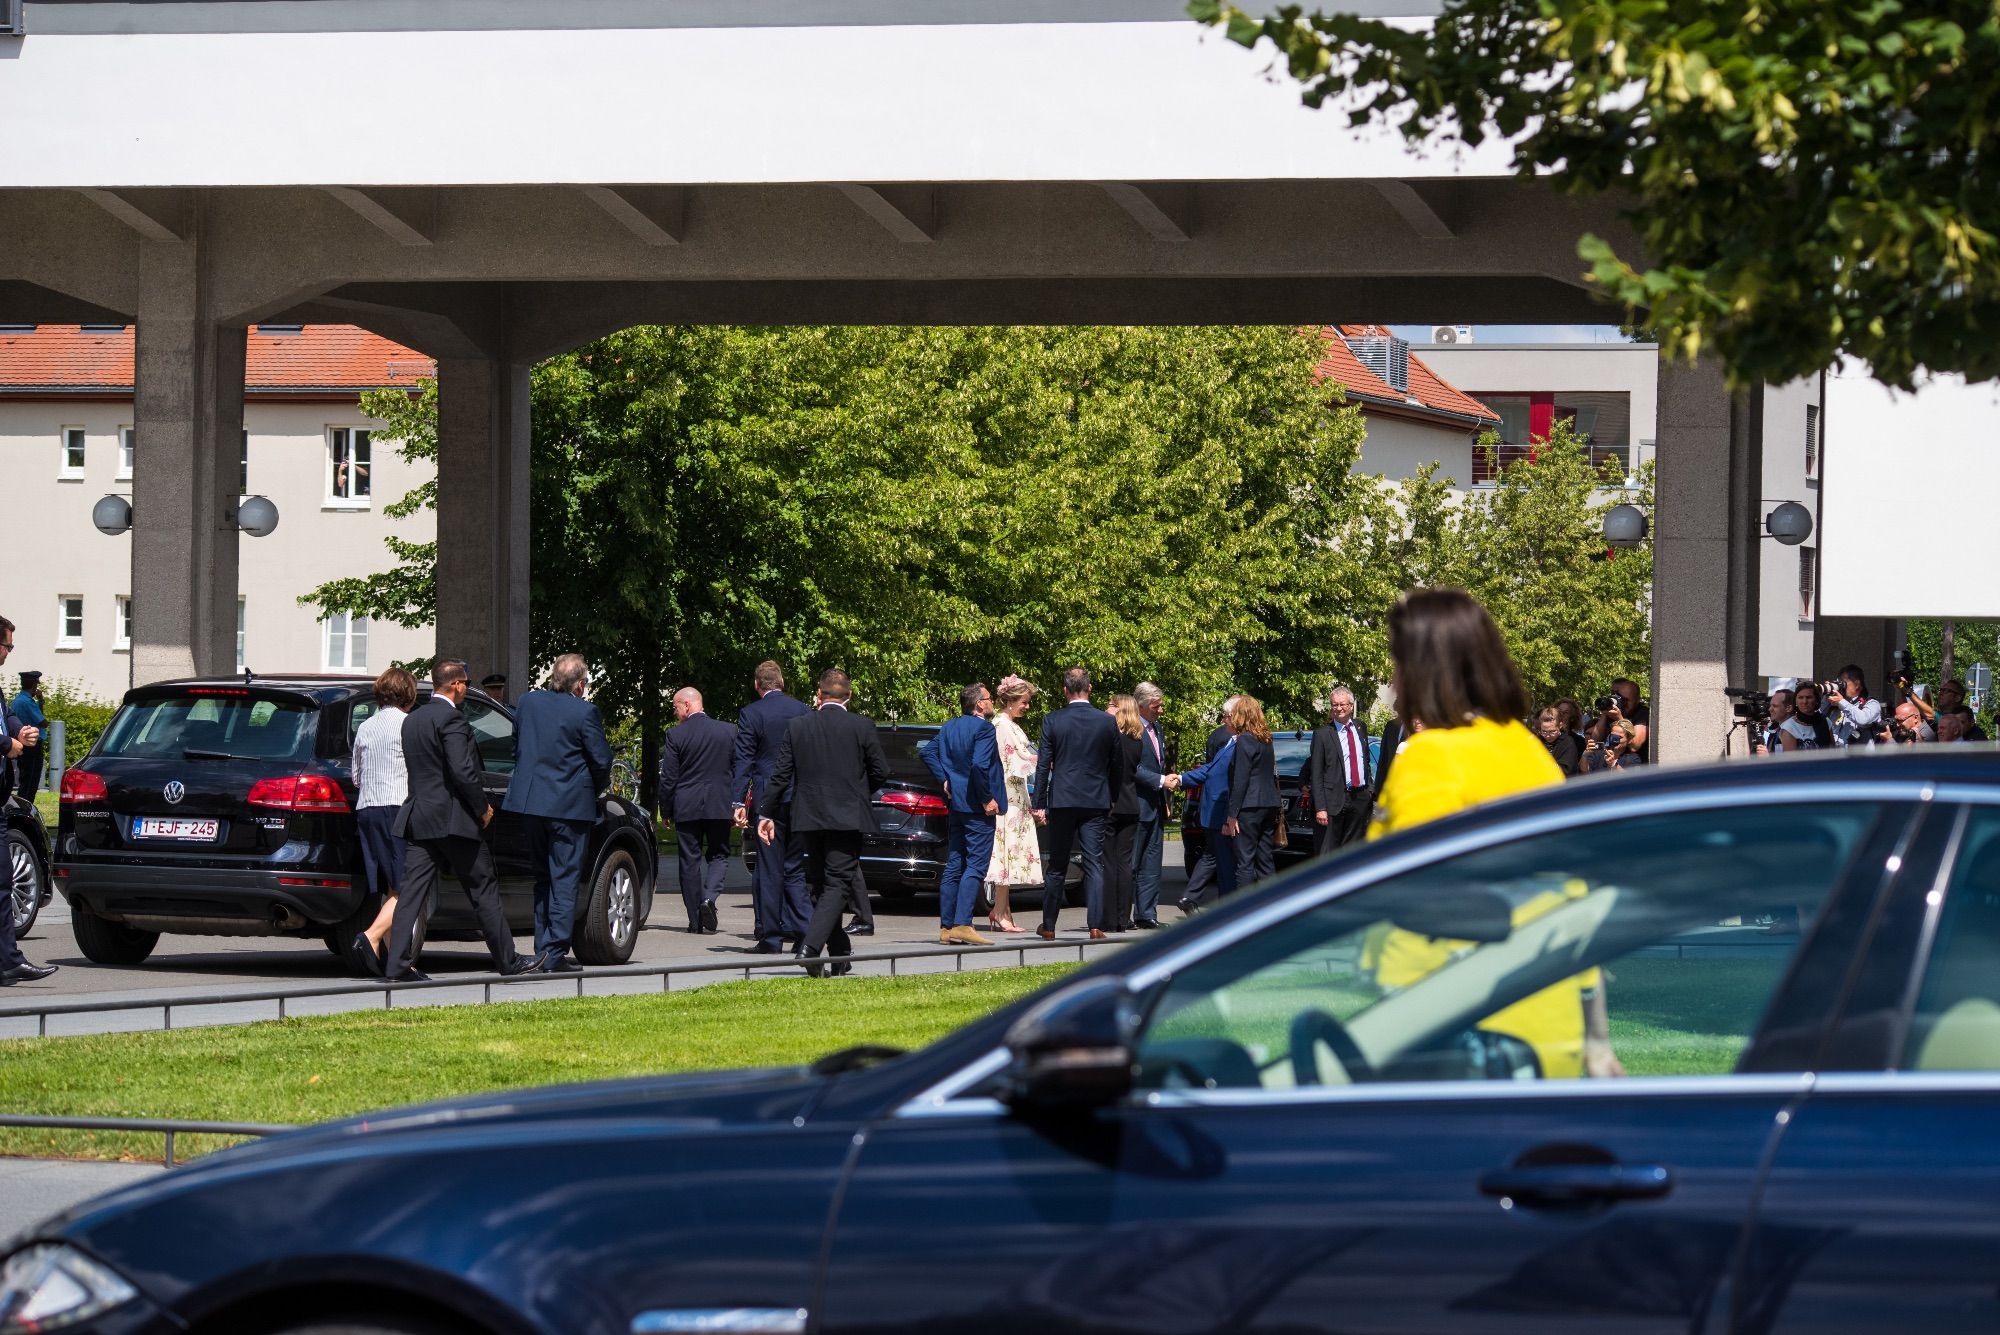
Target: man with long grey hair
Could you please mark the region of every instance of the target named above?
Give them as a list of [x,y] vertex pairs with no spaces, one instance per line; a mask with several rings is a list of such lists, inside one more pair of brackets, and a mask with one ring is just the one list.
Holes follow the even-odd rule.
[[598,707],[583,698],[591,677],[583,656],[572,653],[556,658],[546,688],[528,691],[516,709],[517,763],[502,806],[526,817],[536,869],[533,891],[536,967],[547,973],[577,972],[580,968],[569,959],[577,899],[589,835],[597,814],[597,796],[610,782],[611,755]]

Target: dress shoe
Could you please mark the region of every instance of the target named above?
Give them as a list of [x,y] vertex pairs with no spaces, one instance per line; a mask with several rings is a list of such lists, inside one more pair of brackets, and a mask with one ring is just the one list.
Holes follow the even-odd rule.
[[549,974],[578,974],[584,971],[581,965],[572,960],[565,952],[548,952],[534,962],[533,968],[537,972]]
[[539,957],[528,957],[517,956],[498,965],[494,971],[504,976],[515,976],[537,971]]
[[1144,931],[1157,930],[1163,925],[1156,920],[1148,919],[1136,919],[1133,925],[1136,930]]
[[845,930],[849,936],[872,936],[876,933],[873,925],[855,922],[849,924]]
[[700,907],[700,916],[699,920],[701,929],[704,933],[715,934],[718,930],[718,920],[715,905],[711,902],[705,902]]
[[836,977],[848,976],[852,971],[851,964],[844,962],[836,962],[831,965],[831,976]]
[[1088,939],[1095,941],[1108,939],[1108,934],[1102,929],[1093,928],[1089,930]]
[[1195,899],[1184,896],[1176,901],[1176,907],[1185,915],[1191,915],[1199,910],[1201,904]]
[[57,972],[59,965],[35,965],[25,962],[19,965],[0,970],[0,985],[11,985],[17,982],[35,981],[46,978]]
[[979,945],[992,945],[991,939],[978,934],[970,925],[961,925],[949,929],[943,933],[941,939],[950,944]]
[[416,969],[411,969],[387,981],[399,983],[426,982],[432,981],[430,976]]
[[1052,941],[1056,939],[1056,931],[1050,927],[1045,926],[1036,928],[1035,934],[1041,939],[1047,941]]
[[384,965],[381,957],[364,932],[356,935],[353,944],[353,953],[360,961],[369,974],[378,977],[384,976]]
[[771,955],[787,953],[786,948],[779,943],[767,940],[762,940],[755,943],[750,949],[749,953]]

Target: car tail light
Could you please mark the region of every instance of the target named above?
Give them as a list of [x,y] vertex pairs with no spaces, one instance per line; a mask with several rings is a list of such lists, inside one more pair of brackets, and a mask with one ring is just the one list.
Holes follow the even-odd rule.
[[947,815],[949,811],[948,803],[942,797],[932,794],[898,789],[884,790],[874,799],[878,803],[903,810],[915,815]]
[[311,773],[255,781],[246,799],[249,805],[303,812],[347,812],[350,807],[338,783],[327,776]]
[[60,805],[70,805],[108,801],[108,790],[105,780],[98,774],[73,767],[65,770],[60,789]]
[[310,876],[281,876],[276,879],[279,886],[345,889],[351,886],[351,878],[345,877]]

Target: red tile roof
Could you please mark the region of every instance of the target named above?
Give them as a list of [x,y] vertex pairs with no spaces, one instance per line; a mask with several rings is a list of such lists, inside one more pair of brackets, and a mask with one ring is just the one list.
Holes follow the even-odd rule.
[[1461,426],[1467,419],[1480,423],[1499,423],[1499,414],[1446,382],[1412,353],[1408,358],[1408,391],[1398,390],[1373,374],[1356,356],[1345,340],[1362,337],[1391,337],[1391,331],[1381,325],[1342,325],[1323,327],[1317,331],[1325,346],[1314,372],[1317,379],[1341,385],[1348,397],[1366,404],[1393,406],[1414,412],[1448,416]]
[[[414,385],[418,379],[436,374],[432,359],[385,338],[352,326],[306,325],[299,333],[264,333],[254,326],[248,338],[246,393],[359,391],[371,388]],[[31,331],[0,330],[0,393],[131,393],[134,381],[134,336],[131,326],[116,330],[70,325],[39,325]]]

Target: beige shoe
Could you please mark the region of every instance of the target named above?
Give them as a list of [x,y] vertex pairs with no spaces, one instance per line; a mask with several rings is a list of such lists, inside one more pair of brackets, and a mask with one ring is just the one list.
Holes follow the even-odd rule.
[[953,934],[955,929],[948,929],[940,927],[938,939],[940,944],[952,944],[956,943],[956,939]]
[[981,936],[968,924],[947,929],[942,935],[942,940],[951,944],[984,945],[992,944],[989,938]]

